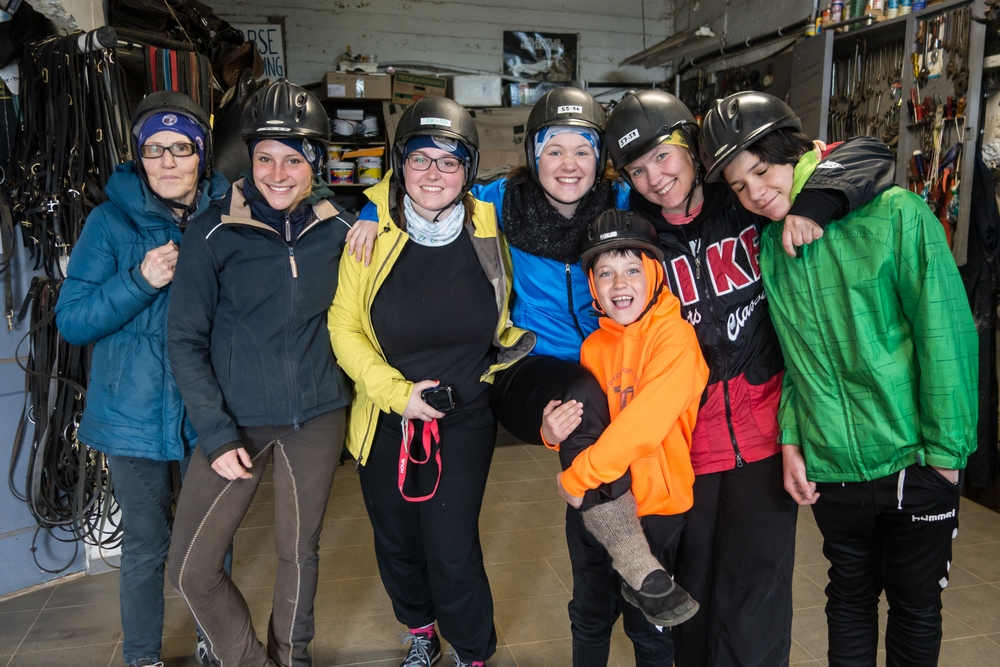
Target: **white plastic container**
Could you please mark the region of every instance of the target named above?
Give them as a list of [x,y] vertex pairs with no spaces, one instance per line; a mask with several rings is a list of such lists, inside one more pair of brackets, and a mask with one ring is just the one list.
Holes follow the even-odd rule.
[[376,184],[380,182],[383,174],[382,169],[382,157],[360,157],[357,162],[358,182],[361,184]]
[[354,176],[354,162],[345,161],[328,161],[327,166],[329,174],[329,184],[334,185],[354,184]]

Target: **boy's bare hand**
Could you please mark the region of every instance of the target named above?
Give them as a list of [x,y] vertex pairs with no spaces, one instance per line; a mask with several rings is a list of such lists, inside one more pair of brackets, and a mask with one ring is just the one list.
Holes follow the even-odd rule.
[[579,509],[582,505],[583,497],[573,496],[564,487],[561,480],[562,473],[561,472],[556,475],[557,486],[559,495],[569,504],[576,509]]
[[807,480],[804,458],[799,447],[794,445],[782,445],[784,486],[786,490],[796,503],[800,505],[813,505],[818,499],[820,494],[816,492],[816,483]]
[[821,238],[824,233],[823,229],[810,219],[802,216],[789,215],[785,218],[782,236],[782,244],[785,251],[790,257],[796,257],[796,247],[811,243]]
[[546,443],[553,446],[560,443],[568,437],[582,421],[583,404],[575,400],[571,400],[564,403],[558,400],[554,400],[549,402],[543,411],[543,417],[541,431]]

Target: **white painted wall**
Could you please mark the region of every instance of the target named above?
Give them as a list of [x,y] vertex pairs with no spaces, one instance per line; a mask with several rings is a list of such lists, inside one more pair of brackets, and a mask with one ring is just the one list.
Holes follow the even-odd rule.
[[502,69],[502,31],[530,29],[580,34],[580,73],[582,80],[596,82],[662,82],[667,74],[663,68],[618,67],[619,62],[644,48],[642,15],[645,10],[645,47],[660,41],[673,33],[671,14],[673,0],[448,0],[289,0],[278,4],[270,0],[214,0],[210,3],[219,15],[232,22],[261,22],[274,15],[285,16],[287,60],[290,79],[302,83],[319,80],[333,65],[338,55],[350,45],[354,53],[376,53],[382,62],[406,60],[439,63],[500,73]]
[[104,25],[102,0],[29,0],[28,4],[51,20],[57,28],[67,34],[79,29],[88,31]]

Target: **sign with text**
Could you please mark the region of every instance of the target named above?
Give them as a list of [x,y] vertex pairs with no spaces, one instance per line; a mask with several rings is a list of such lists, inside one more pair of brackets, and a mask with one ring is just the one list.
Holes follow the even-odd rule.
[[255,42],[263,60],[264,68],[263,77],[274,80],[280,77],[287,77],[282,27],[280,24],[250,24],[232,23],[233,28],[241,32],[247,40]]

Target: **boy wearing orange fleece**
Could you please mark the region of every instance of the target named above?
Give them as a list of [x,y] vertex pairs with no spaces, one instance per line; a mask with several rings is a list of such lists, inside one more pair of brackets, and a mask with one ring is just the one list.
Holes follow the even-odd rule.
[[[557,477],[560,493],[578,512],[567,513],[567,536],[574,575],[574,599],[569,608],[573,624],[606,622],[609,634],[617,615],[606,610],[617,608],[617,582],[609,582],[608,555],[623,580],[621,594],[641,610],[650,624],[675,625],[693,616],[699,605],[669,577],[685,513],[692,505],[694,476],[689,453],[699,402],[709,375],[693,328],[681,317],[679,301],[664,286],[661,248],[653,226],[638,213],[612,209],[596,217],[585,233],[581,261],[601,316],[600,327],[586,339],[581,350],[581,361],[606,387],[612,422],[597,442],[577,454],[571,465]],[[542,432],[550,446],[565,439],[580,421],[583,406],[573,400],[564,404],[553,401],[545,409]],[[631,474],[631,493],[582,508],[585,491],[616,480],[627,473]],[[650,631],[629,623],[630,610],[623,608],[626,632],[638,647],[637,634]]]

